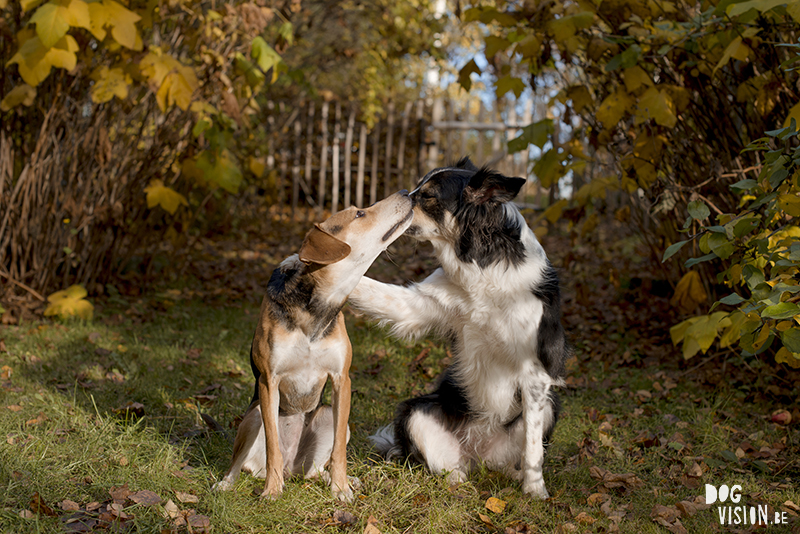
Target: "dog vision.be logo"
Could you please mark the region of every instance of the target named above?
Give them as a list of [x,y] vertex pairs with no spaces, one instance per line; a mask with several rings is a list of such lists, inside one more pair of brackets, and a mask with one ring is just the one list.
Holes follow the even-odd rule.
[[754,506],[740,505],[741,497],[741,485],[730,486],[722,485],[718,488],[709,484],[705,484],[705,500],[707,505],[718,503],[717,512],[719,517],[720,525],[743,525],[764,526],[784,524],[788,522],[785,512],[774,512],[774,518],[769,517],[767,504]]

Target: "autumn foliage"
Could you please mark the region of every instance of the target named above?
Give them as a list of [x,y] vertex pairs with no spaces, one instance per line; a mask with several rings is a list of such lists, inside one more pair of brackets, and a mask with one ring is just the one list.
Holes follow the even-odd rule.
[[[739,347],[750,355],[773,347],[779,360],[800,364],[800,346],[795,341],[800,323],[796,302],[798,266],[795,247],[800,198],[791,149],[798,141],[789,131],[774,132],[800,118],[797,72],[793,67],[800,17],[800,2],[653,0],[580,2],[557,0],[550,2],[477,2],[463,12],[464,22],[481,25],[486,32],[484,53],[495,76],[497,96],[529,86],[542,98],[549,100],[549,114],[530,125],[508,147],[515,152],[535,145],[540,154],[532,170],[545,188],[571,179],[575,190],[572,199],[556,200],[543,215],[554,222],[569,208],[576,235],[585,235],[595,229],[608,197],[629,199],[615,216],[632,222],[651,247],[654,261],[671,256],[689,258],[682,232],[696,237],[703,255],[686,261],[683,272],[672,271],[678,283],[674,303],[681,313],[715,312],[690,318],[673,329],[673,340],[683,343],[686,358],[709,349],[719,334],[720,348]],[[469,90],[471,73],[482,71],[473,59],[462,68],[459,81]],[[774,133],[748,149],[750,142],[763,137],[766,130]],[[719,305],[738,306],[735,312],[721,311]],[[738,287],[741,294],[725,295]]]

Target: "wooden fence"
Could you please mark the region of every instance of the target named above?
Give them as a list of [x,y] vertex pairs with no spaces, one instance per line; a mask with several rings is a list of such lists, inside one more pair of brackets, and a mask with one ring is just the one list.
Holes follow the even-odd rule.
[[[400,189],[413,189],[419,178],[432,169],[455,161],[467,154],[478,165],[487,164],[508,175],[528,177],[528,152],[507,155],[507,141],[517,135],[518,129],[532,122],[532,102],[505,101],[503,109],[496,105],[491,110],[482,103],[471,106],[477,111],[470,113],[466,106],[439,99],[404,103],[398,107],[390,103],[381,117],[375,117],[372,126],[360,120],[355,107],[339,102],[307,103],[291,109],[281,103],[270,103],[267,119],[271,134],[267,142],[266,170],[272,178],[277,205],[289,209],[293,218],[299,208],[312,207],[311,214],[318,216],[324,211],[334,212],[352,205],[360,207],[371,204]],[[531,194],[538,186],[530,180],[520,199]]]

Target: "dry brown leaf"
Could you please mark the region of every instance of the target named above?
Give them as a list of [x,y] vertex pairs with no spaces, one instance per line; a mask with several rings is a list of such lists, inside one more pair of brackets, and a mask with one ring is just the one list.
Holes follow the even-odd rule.
[[145,506],[150,506],[161,503],[162,501],[161,497],[153,491],[147,490],[141,490],[141,491],[131,494],[128,498],[135,503]]
[[382,534],[380,530],[378,529],[377,524],[377,520],[374,516],[370,515],[367,520],[367,524],[363,533],[364,534]]
[[177,505],[170,499],[165,503],[163,512],[165,516],[171,519],[175,519],[180,515],[180,511]]
[[204,515],[192,514],[187,517],[186,521],[189,527],[190,532],[193,532],[198,534],[203,533],[208,531],[210,527],[210,518]]
[[65,499],[58,504],[60,508],[65,511],[77,511],[81,509],[77,502],[67,499]]
[[588,525],[593,523],[597,520],[586,512],[580,512],[576,517],[575,515],[575,520],[581,524]]
[[193,494],[176,491],[175,493],[176,497],[180,502],[185,503],[199,503],[199,498]]
[[643,486],[643,482],[632,473],[616,474],[593,465],[590,469],[590,475],[608,489],[619,488],[629,489],[636,488]]
[[485,524],[491,528],[495,528],[495,527],[491,519],[487,516],[483,514],[479,513],[478,512],[479,519]]
[[[124,503],[127,499],[132,493],[128,488],[128,484],[126,483],[122,486],[117,488],[112,486],[111,490],[109,490],[109,493],[112,498],[114,502]],[[89,510],[87,504],[87,512]],[[96,502],[91,504],[97,504]]]
[[38,492],[33,494],[30,500],[30,509],[35,513],[41,515],[54,516],[59,515],[55,511],[46,504],[44,502]]
[[689,534],[679,519],[680,513],[676,507],[671,507],[660,505],[655,505],[650,515],[651,519],[666,528],[674,534]]
[[501,513],[505,510],[507,503],[506,501],[493,497],[489,497],[485,503],[485,507],[489,510],[495,513]]
[[36,516],[35,515],[31,510],[24,509],[26,510],[21,510],[19,513],[19,517],[25,519],[30,519]]
[[336,510],[332,516],[333,525],[340,526],[338,525],[347,526],[354,524],[357,520],[356,516],[351,513],[347,511],[341,510]]
[[7,365],[3,365],[0,369],[0,380],[10,380],[11,377],[13,373],[13,369]]
[[609,494],[601,493],[592,493],[587,499],[587,504],[594,505],[608,501],[612,498]]

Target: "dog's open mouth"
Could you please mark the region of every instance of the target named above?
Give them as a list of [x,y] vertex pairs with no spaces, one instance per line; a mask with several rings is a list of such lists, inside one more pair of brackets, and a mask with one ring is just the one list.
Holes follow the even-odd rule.
[[392,226],[382,238],[383,243],[384,242],[388,241],[397,230],[400,227],[413,217],[413,207],[404,218]]

